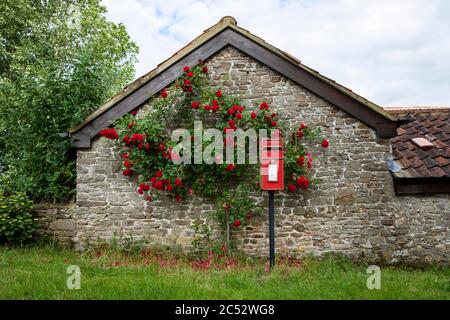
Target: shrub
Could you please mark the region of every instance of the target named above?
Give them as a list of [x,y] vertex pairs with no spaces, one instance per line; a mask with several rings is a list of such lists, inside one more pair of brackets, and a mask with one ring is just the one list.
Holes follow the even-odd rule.
[[31,213],[33,202],[27,198],[27,196],[23,193],[13,193],[0,191],[0,243],[15,244],[22,243],[31,238],[33,233],[36,228],[36,224]]

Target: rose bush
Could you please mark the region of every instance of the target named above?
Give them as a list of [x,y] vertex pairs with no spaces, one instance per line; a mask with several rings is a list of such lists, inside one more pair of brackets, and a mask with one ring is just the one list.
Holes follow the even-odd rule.
[[[299,124],[295,131],[290,133],[276,112],[271,109],[268,103],[263,101],[257,106],[248,107],[243,105],[237,97],[225,93],[221,88],[212,88],[208,83],[208,68],[201,63],[194,67],[187,66],[183,68],[183,73],[170,88],[163,89],[158,97],[153,97],[149,102],[153,109],[140,117],[137,109],[117,121],[113,127],[102,130],[99,135],[115,142],[122,164],[123,175],[136,180],[136,190],[146,201],[153,201],[162,192],[173,195],[174,199],[179,202],[195,193],[218,198],[218,219],[224,227],[239,229],[248,221],[247,216],[256,210],[245,191],[233,197],[241,205],[231,203],[226,190],[232,189],[238,177],[242,180],[247,181],[258,177],[258,165],[236,164],[238,153],[244,150],[238,150],[235,141],[224,140],[224,145],[234,144],[234,163],[225,163],[223,154],[213,154],[216,164],[176,164],[171,160],[177,160],[180,155],[172,151],[177,142],[169,140],[171,126],[183,124],[191,133],[193,142],[197,139],[192,123],[194,119],[200,119],[208,123],[214,122],[216,128],[225,133],[239,129],[266,129],[269,133],[276,129],[281,130],[285,145],[285,176],[287,189],[290,193],[308,189],[315,182],[312,178],[313,158],[312,152],[308,150],[308,146],[319,146],[326,149],[329,145],[329,141],[322,138],[320,128],[312,129],[303,123]],[[202,141],[203,147],[208,145],[210,141]],[[191,153],[194,154],[194,143]]]

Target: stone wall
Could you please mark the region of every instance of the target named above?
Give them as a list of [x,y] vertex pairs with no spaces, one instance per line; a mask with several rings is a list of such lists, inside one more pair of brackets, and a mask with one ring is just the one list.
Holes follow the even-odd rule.
[[[247,105],[257,105],[263,100],[269,102],[290,125],[298,125],[301,121],[322,127],[331,142],[324,154],[316,157],[316,176],[320,180],[318,186],[301,194],[276,193],[277,252],[299,256],[310,253],[320,255],[330,252],[338,252],[354,258],[366,258],[372,261],[450,263],[450,196],[446,194],[439,195],[395,196],[390,175],[385,167],[384,156],[390,152],[389,140],[377,138],[374,131],[361,122],[298,85],[235,49],[228,47],[207,61],[213,84],[223,83],[223,91],[239,95]],[[89,242],[108,241],[114,238],[189,246],[193,232],[189,226],[196,219],[206,219],[214,207],[210,200],[195,198],[178,204],[165,198],[149,203],[136,193],[136,184],[122,176],[119,163],[112,148],[105,139],[95,138],[90,150],[78,150],[77,169],[77,196],[76,205],[69,215],[76,225],[76,232],[70,237],[71,241],[79,250]],[[256,219],[237,235],[239,245],[247,254],[265,256],[268,250],[267,220],[265,215]],[[265,195],[261,194],[255,204],[265,205]]]

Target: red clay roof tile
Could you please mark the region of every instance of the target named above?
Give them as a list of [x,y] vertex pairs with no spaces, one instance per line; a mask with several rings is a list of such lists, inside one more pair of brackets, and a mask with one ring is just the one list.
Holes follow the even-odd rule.
[[[397,130],[397,136],[391,139],[393,159],[401,166],[402,170],[398,173],[393,173],[403,177],[450,177],[450,111],[449,109],[438,112],[434,111],[430,112],[423,111],[407,114],[413,120],[402,125]],[[425,138],[433,144],[433,147],[429,149],[423,149],[412,142],[412,138]]]

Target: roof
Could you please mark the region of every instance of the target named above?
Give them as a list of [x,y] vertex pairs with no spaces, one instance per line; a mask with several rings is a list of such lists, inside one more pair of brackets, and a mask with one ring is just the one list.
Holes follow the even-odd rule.
[[424,112],[422,108],[409,108],[409,111],[401,121],[405,122],[397,129],[397,136],[391,139],[392,151],[394,166],[388,164],[394,179],[397,193],[417,193],[440,192],[450,192],[450,108],[439,108],[438,112],[435,108],[428,108],[429,112]]
[[376,104],[359,95],[342,85],[303,64],[291,55],[273,46],[239,26],[233,17],[226,16],[216,24],[206,30],[196,38],[148,73],[136,80],[113,97],[89,116],[82,122],[69,130],[72,137],[72,144],[76,147],[90,147],[90,141],[101,130],[128,112],[143,104],[153,95],[172,83],[182,72],[182,66],[187,65],[193,66],[197,64],[199,60],[205,60],[228,45],[235,47],[310,90],[314,93],[359,119],[376,130],[379,137],[391,137],[395,135],[396,123],[397,118]]

